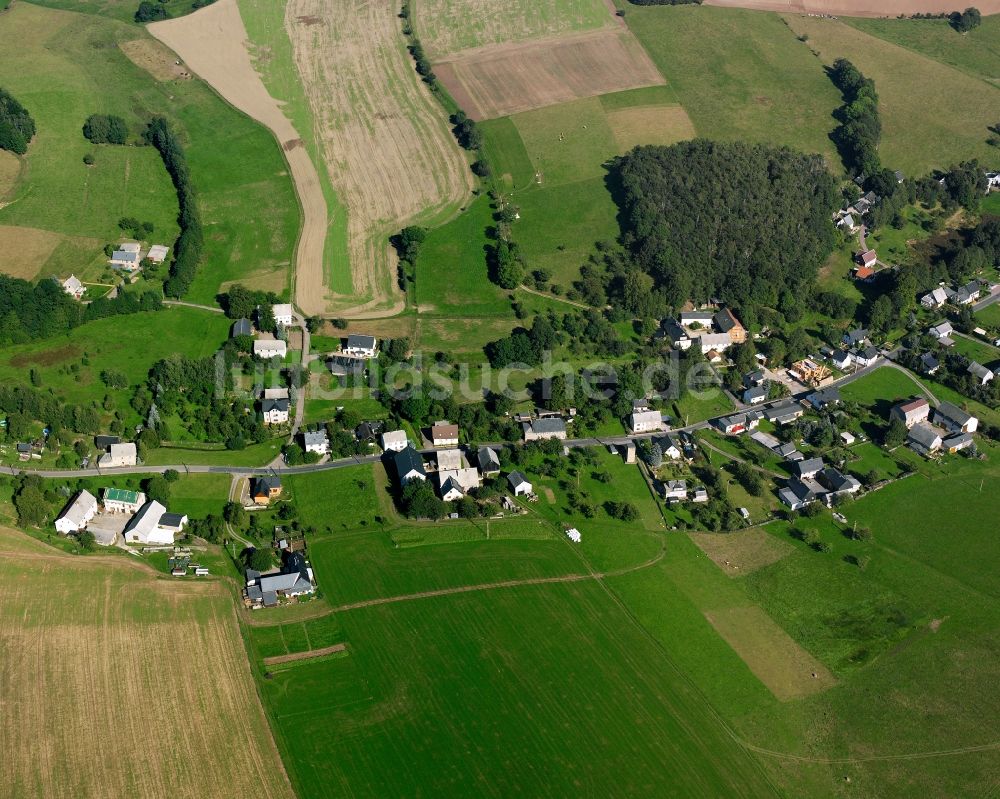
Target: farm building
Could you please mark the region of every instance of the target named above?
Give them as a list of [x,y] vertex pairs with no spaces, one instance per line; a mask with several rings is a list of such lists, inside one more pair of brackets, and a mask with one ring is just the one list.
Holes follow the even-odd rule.
[[656,410],[640,410],[632,413],[629,418],[629,426],[633,433],[641,433],[662,430],[664,425],[661,413]]
[[533,492],[533,486],[522,473],[515,471],[508,474],[508,482],[515,496],[530,496]]
[[275,304],[272,308],[272,312],[274,317],[275,323],[285,326],[290,326],[293,322],[294,312],[291,304],[285,303],[283,304]]
[[166,508],[156,500],[151,500],[146,502],[132,518],[126,526],[124,532],[125,543],[135,543],[153,545],[168,545],[174,543],[174,531],[160,525],[161,519],[166,512]]
[[927,400],[923,398],[918,398],[902,403],[898,404],[891,409],[890,414],[890,419],[897,419],[905,424],[906,428],[911,428],[916,424],[926,421],[930,414],[930,406]]
[[136,465],[137,461],[137,453],[136,444],[129,442],[109,445],[107,452],[98,458],[98,466],[102,468],[113,468]]
[[942,438],[938,430],[925,422],[921,422],[913,426],[909,431],[906,442],[909,447],[919,454],[927,456],[939,450],[942,444]]
[[232,324],[229,337],[234,338],[238,336],[253,336],[253,326],[249,319],[242,318],[237,320]]
[[55,521],[55,527],[58,533],[67,534],[77,532],[85,528],[88,523],[97,513],[98,505],[96,498],[86,490],[81,490],[66,507]]
[[553,439],[565,440],[567,436],[566,421],[560,417],[539,418],[529,422],[524,422],[522,426],[524,441],[531,441]]
[[168,246],[157,244],[151,246],[147,254],[147,259],[154,263],[159,264],[164,262],[167,256],[169,250]]
[[427,480],[426,473],[421,456],[409,443],[404,449],[394,452],[393,461],[400,484],[404,485],[414,479]]
[[253,356],[263,359],[270,359],[275,357],[284,358],[287,353],[287,345],[285,341],[278,339],[259,339],[254,341],[253,346]]
[[145,493],[116,488],[106,488],[103,493],[102,500],[103,508],[105,513],[119,513],[134,514],[146,501]]
[[484,446],[479,448],[477,455],[477,460],[480,471],[484,477],[499,474],[500,470],[500,462],[498,453],[492,448]]
[[459,430],[458,425],[441,420],[435,422],[431,427],[431,439],[433,446],[458,446]]
[[731,344],[739,344],[745,342],[747,337],[747,332],[742,324],[735,316],[729,308],[724,308],[717,312],[713,318],[714,325],[719,332],[728,335]]
[[966,412],[949,402],[941,402],[934,411],[934,421],[951,433],[974,433],[978,427],[978,418]]

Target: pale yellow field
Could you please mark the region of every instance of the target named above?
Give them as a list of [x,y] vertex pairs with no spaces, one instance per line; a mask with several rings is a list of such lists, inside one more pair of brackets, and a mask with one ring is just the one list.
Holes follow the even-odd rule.
[[182,798],[268,796],[293,797],[256,692],[239,635],[231,594],[218,582],[170,581],[124,555],[81,557],[60,554],[13,531],[0,529],[0,709],[0,762],[4,763],[0,794],[13,797]]
[[39,229],[5,225],[0,225],[0,273],[28,280],[35,278],[55,249],[65,237],[58,233]]
[[688,534],[697,546],[721,569],[730,577],[739,577],[750,573],[778,561],[796,550],[792,545],[773,536],[758,528],[753,528],[746,530],[727,534],[695,533]]
[[694,126],[683,107],[679,106],[651,106],[627,108],[610,111],[606,115],[620,153],[624,153],[639,145],[668,145],[696,137]]
[[795,641],[758,606],[727,608],[715,611],[706,611],[705,616],[719,634],[735,651],[759,680],[769,689],[779,701],[787,701],[816,693],[836,685],[836,679],[825,666]]

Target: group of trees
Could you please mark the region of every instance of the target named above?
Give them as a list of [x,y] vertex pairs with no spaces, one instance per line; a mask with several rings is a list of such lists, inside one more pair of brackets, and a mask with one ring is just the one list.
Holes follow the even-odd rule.
[[26,109],[8,92],[0,88],[0,148],[21,155],[27,152],[27,148],[36,131],[35,123]]
[[419,226],[409,226],[404,228],[397,234],[390,237],[390,242],[397,252],[399,259],[399,287],[404,290],[407,278],[413,280],[415,276],[415,269],[421,246],[426,239],[427,229]]
[[182,297],[188,290],[193,280],[202,255],[203,235],[200,216],[183,148],[179,138],[164,117],[154,117],[150,122],[145,133],[145,140],[159,151],[177,193],[179,208],[178,218],[180,233],[174,245],[169,274],[163,288],[165,295],[173,297]]
[[275,292],[249,289],[241,284],[235,284],[224,294],[218,297],[227,317],[234,320],[243,318],[253,320],[258,314],[259,307],[261,316],[269,316],[272,322],[270,326],[264,325],[262,320],[258,319],[258,324],[264,329],[271,329],[273,325],[273,313],[271,309],[273,305],[282,302]]
[[127,142],[128,134],[128,127],[124,119],[116,115],[92,114],[84,123],[82,131],[85,138],[96,144],[106,144],[123,145]]
[[835,61],[829,73],[832,81],[842,93],[845,104],[838,112],[840,126],[834,131],[833,138],[840,151],[846,167],[855,174],[869,177],[881,171],[881,165],[878,150],[881,134],[881,124],[878,105],[878,99],[873,80],[865,77],[848,59],[840,58]]
[[143,0],[139,5],[134,15],[134,20],[138,23],[142,24],[167,19],[171,16],[160,2],[151,2],[148,0]]
[[953,12],[949,15],[949,20],[953,28],[960,33],[965,33],[977,27],[981,24],[981,13],[976,7],[970,7],[961,12],[957,11]]
[[783,291],[801,292],[813,282],[818,266],[834,248],[834,233],[829,217],[838,204],[836,185],[819,156],[805,155],[786,149],[737,142],[725,143],[697,139],[667,147],[653,146],[639,147],[616,161],[613,176],[619,183],[626,240],[631,244],[637,266],[651,278],[671,306],[678,307],[688,300],[705,301],[715,296],[732,306],[774,306]]

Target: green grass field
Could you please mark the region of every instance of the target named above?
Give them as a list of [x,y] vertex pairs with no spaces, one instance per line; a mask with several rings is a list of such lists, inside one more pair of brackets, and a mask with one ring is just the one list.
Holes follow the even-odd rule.
[[866,76],[874,80],[879,97],[882,126],[881,159],[889,167],[902,170],[911,176],[922,176],[935,168],[946,168],[960,161],[977,158],[988,164],[997,163],[998,151],[987,144],[988,126],[997,123],[995,109],[1000,101],[1000,89],[966,73],[913,51],[870,35],[857,28],[837,20],[788,15],[785,19],[797,34],[808,36],[808,46],[817,51],[823,64],[830,64],[839,57],[849,58]]
[[1000,358],[1000,349],[976,336],[970,334],[969,337],[958,335],[954,336],[954,351],[959,353],[970,359],[986,365],[991,364]]
[[204,518],[210,514],[221,515],[224,506],[228,500],[231,480],[230,475],[220,474],[181,474],[180,478],[170,485],[169,511],[184,514],[192,518]]
[[1000,303],[995,303],[974,314],[975,318],[979,325],[989,327],[1000,327]]
[[[89,240],[76,253],[76,262],[88,265],[93,277],[103,271],[99,252],[105,242],[118,239],[117,221],[123,214],[154,222],[154,240],[173,246],[176,231],[176,195],[156,152],[150,148],[92,146],[79,131],[90,112],[117,113],[125,118],[136,136],[154,113],[168,117],[181,132],[206,232],[204,258],[187,299],[212,304],[221,285],[236,280],[283,293],[288,290],[290,261],[299,225],[298,206],[281,152],[269,133],[226,104],[199,80],[176,80],[162,83],[132,62],[117,45],[137,39],[168,62],[172,56],[138,28],[108,18],[20,4],[6,15],[0,34],[0,67],[6,86],[29,108],[38,122],[39,134],[26,157],[28,164],[8,206],[0,210],[0,223],[41,228]],[[56,251],[53,264],[61,271],[71,263],[67,253]],[[86,152],[94,152],[95,165],[87,169],[81,159]]]
[[673,88],[700,136],[718,139],[738,139],[788,145],[804,151],[823,154],[834,173],[840,172],[840,161],[828,136],[836,124],[831,112],[841,103],[840,95],[823,73],[822,67],[777,15],[742,10],[692,6],[674,7],[628,7],[625,20]]
[[840,391],[844,400],[856,402],[866,407],[883,409],[887,414],[889,407],[898,401],[922,394],[919,387],[908,374],[894,368],[885,366],[843,386]]
[[263,466],[274,460],[280,453],[281,445],[286,442],[280,438],[258,444],[251,445],[241,450],[227,450],[221,445],[200,444],[193,442],[178,444],[169,443],[148,453],[146,463],[152,465],[171,465],[184,464],[248,466]]
[[911,244],[927,238],[930,234],[921,226],[921,222],[930,218],[930,214],[920,208],[910,206],[901,211],[906,224],[900,230],[890,225],[884,226],[871,236],[868,243],[870,248],[877,250],[880,259],[891,264],[901,264],[909,262],[912,252]]
[[941,62],[995,85],[1000,85],[1000,18],[993,16],[985,16],[980,26],[965,34],[958,34],[947,20],[914,20],[845,18],[846,23],[859,30],[919,54]]
[[298,518],[303,525],[321,530],[343,530],[378,524],[375,520],[380,511],[375,490],[375,481],[385,482],[387,478],[383,466],[377,464],[355,468],[330,470],[312,474],[287,476],[285,483],[299,512]]

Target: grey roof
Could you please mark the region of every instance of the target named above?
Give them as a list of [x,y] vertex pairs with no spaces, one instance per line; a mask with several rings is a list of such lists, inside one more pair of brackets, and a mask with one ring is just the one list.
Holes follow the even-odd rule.
[[783,491],[788,491],[797,499],[803,502],[807,502],[817,498],[823,491],[822,487],[813,480],[793,478],[789,480],[786,487]]
[[935,410],[936,416],[940,416],[960,426],[963,426],[974,417],[967,413],[957,406],[950,402],[942,401]]
[[814,458],[805,459],[795,464],[793,468],[800,476],[809,473],[815,473],[823,469],[824,465],[822,458]]
[[97,435],[94,439],[95,446],[100,449],[106,449],[112,445],[120,443],[120,437],[109,435]]
[[746,374],[743,378],[744,385],[748,387],[762,382],[766,379],[766,374],[763,369],[757,369]]
[[822,405],[840,403],[841,397],[839,389],[835,387],[829,387],[812,393],[809,397],[810,401],[816,404]]
[[261,403],[262,412],[265,413],[275,410],[288,413],[290,406],[290,401],[286,398],[269,398],[267,399],[263,399]]
[[349,334],[347,340],[347,347],[354,349],[375,349],[376,340],[374,336],[358,334]]
[[859,352],[858,356],[867,360],[871,360],[878,357],[879,353],[878,349],[871,345],[870,345],[865,348]]
[[272,590],[267,591],[262,591],[262,600],[264,605],[269,607],[277,605],[277,594]]
[[844,474],[835,468],[831,467],[825,467],[819,474],[821,481],[828,486],[831,491],[838,492],[842,492],[855,490],[860,487],[860,483],[856,478]]
[[788,458],[797,451],[796,446],[790,442],[788,443],[782,443],[777,446],[774,451],[782,457]]
[[303,434],[303,440],[306,445],[323,445],[329,442],[325,431],[305,431]]
[[534,433],[551,433],[566,432],[566,425],[563,419],[559,417],[551,417],[549,418],[537,419],[531,422],[531,428]]
[[167,512],[161,515],[159,522],[160,526],[171,528],[178,528],[184,523],[185,516],[182,514]]
[[764,416],[770,421],[787,417],[793,415],[799,415],[803,413],[802,407],[795,403],[789,402],[768,409],[764,412]]
[[921,423],[913,426],[909,431],[907,438],[908,442],[916,443],[926,449],[930,450],[936,443],[940,441],[940,437],[935,430],[926,424]]
[[920,358],[922,366],[927,371],[931,371],[938,368],[940,364],[937,358],[930,352],[925,352]]
[[281,481],[279,477],[275,475],[263,475],[253,478],[254,485],[253,490],[262,490],[266,491],[282,487],[281,486]]
[[253,332],[252,324],[248,319],[240,318],[234,322],[231,328],[231,337],[242,336],[251,336]]
[[723,427],[727,427],[735,425],[744,424],[747,422],[747,414],[739,413],[737,414],[733,414],[729,416],[720,418],[719,422]]
[[976,361],[971,361],[967,368],[968,372],[981,380],[986,379],[992,379],[993,375],[993,371],[986,367]]
[[845,342],[851,345],[858,344],[867,339],[869,335],[869,330],[862,328],[857,328],[847,332],[844,337]]
[[327,366],[333,375],[343,376],[363,373],[365,366],[364,360],[342,356],[333,355],[327,360]]
[[736,326],[737,321],[731,311],[727,308],[721,310],[713,316],[713,320],[720,332],[727,333]]
[[418,471],[422,476],[426,474],[421,456],[410,444],[404,449],[394,453],[393,460],[397,473],[400,478],[412,471]]
[[530,483],[522,473],[518,471],[513,471],[508,476],[508,480],[511,486],[515,488],[522,484],[526,484],[530,485]]
[[961,433],[945,439],[943,443],[946,448],[954,448],[952,447],[967,445],[975,441],[972,433]]
[[263,598],[261,589],[259,585],[252,585],[247,587],[247,595],[250,600],[255,601],[262,601]]
[[481,470],[490,469],[499,469],[500,465],[499,457],[495,450],[489,447],[479,447],[477,455],[478,463]]
[[464,495],[465,491],[462,485],[453,477],[448,477],[441,486],[441,492],[442,496],[446,495],[449,491],[454,490],[458,491],[460,494]]

